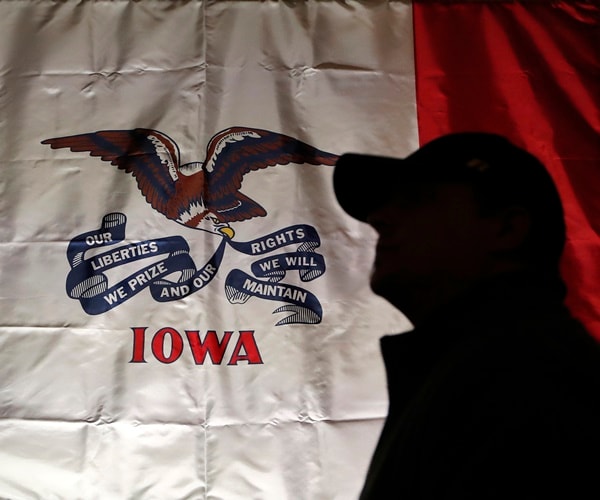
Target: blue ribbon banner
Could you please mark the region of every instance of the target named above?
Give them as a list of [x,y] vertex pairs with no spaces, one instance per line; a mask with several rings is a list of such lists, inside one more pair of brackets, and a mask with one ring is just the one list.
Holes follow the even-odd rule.
[[[320,244],[320,239],[313,226],[303,225],[291,226],[249,242],[236,242],[224,238],[217,249],[204,266],[198,269],[189,253],[190,249],[186,240],[179,236],[130,243],[114,247],[125,240],[126,215],[120,213],[110,213],[105,216],[99,229],[80,234],[71,240],[67,250],[67,257],[71,267],[66,282],[67,295],[79,301],[85,312],[92,315],[100,314],[116,307],[149,287],[152,297],[159,302],[177,300],[192,294],[207,286],[217,273],[227,245],[239,252],[253,256],[265,255],[285,247],[297,245],[296,250],[261,258],[251,265],[252,276],[238,269],[231,270],[226,279],[225,294],[230,303],[243,303],[252,297],[284,302],[274,313],[291,312],[288,316],[276,324],[316,324],[322,320],[322,307],[316,296],[303,288],[281,282],[289,271],[297,272],[302,282],[307,282],[316,279],[324,273],[326,268],[323,256],[314,251]],[[139,269],[111,286],[105,272],[143,259],[152,259],[151,263]],[[175,273],[179,275],[176,282],[166,278]],[[105,251],[100,251],[107,246],[113,247]]]
[[230,245],[240,252],[252,255],[261,255],[290,245],[299,245],[295,252],[289,252],[260,259],[252,264],[251,269],[255,276],[268,279],[258,280],[240,270],[234,269],[226,276],[225,293],[230,303],[244,303],[251,297],[259,297],[263,299],[285,302],[289,304],[278,308],[273,313],[292,312],[287,317],[279,321],[276,325],[293,324],[316,324],[322,320],[322,307],[316,296],[300,287],[280,283],[288,271],[298,271],[302,282],[310,281],[322,275],[326,269],[323,256],[314,251],[320,244],[320,239],[315,229],[307,225],[295,225],[275,232],[255,240],[243,243],[229,241]]

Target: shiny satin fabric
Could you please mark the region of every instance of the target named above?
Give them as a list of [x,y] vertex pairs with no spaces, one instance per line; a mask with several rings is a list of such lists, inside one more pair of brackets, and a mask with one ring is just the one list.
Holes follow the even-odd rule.
[[[598,8],[587,2],[364,2],[152,1],[139,2],[0,2],[1,231],[0,235],[0,498],[343,500],[357,498],[388,407],[378,338],[410,329],[407,319],[368,289],[375,232],[344,214],[333,196],[331,156],[351,151],[402,157],[428,139],[447,131],[476,128],[507,134],[549,161],[566,203],[571,239],[568,249],[572,290],[586,296],[588,317],[594,319],[595,248],[597,137],[597,53],[588,41],[598,29]],[[245,154],[267,155],[287,140],[280,134],[316,149],[302,163],[288,162],[290,151],[263,159],[238,178],[239,204],[254,209],[230,223],[230,238],[185,224],[202,215],[200,195],[178,221],[165,205],[193,195],[212,163],[203,163],[210,151],[233,151],[227,168],[234,168]],[[152,168],[110,164],[118,151],[149,159]],[[45,140],[104,131],[53,149]],[[214,180],[214,199],[232,186]]]
[[[405,3],[376,4],[237,2],[24,2],[0,2],[0,44],[2,140],[0,261],[0,497],[76,499],[343,499],[357,496],[386,411],[385,383],[377,342],[381,334],[409,328],[405,318],[368,290],[374,232],[344,214],[333,196],[329,159],[290,162],[278,156],[275,166],[248,171],[239,190],[267,213],[229,222],[235,235],[232,239],[184,225],[200,209],[192,203],[182,223],[160,209],[171,184],[199,174],[210,138],[232,127],[244,128],[215,145],[215,152],[240,145],[242,154],[252,154],[258,131],[268,131],[262,147],[283,134],[329,154],[372,149],[404,155],[417,145],[411,7]],[[154,174],[134,165],[136,177],[103,159],[135,136],[119,154],[156,147]],[[95,155],[42,141],[111,130],[87,140]],[[168,146],[179,149],[181,171],[169,167]],[[268,266],[289,265],[281,281],[268,276]],[[295,314],[296,323],[277,323]]]
[[600,300],[598,294],[600,266],[597,256],[600,249],[600,180],[598,166],[600,162],[600,87],[598,76],[600,29],[600,7],[596,2],[578,1],[538,2],[424,2],[414,4],[416,52],[417,94],[420,140],[425,142],[444,133],[469,130],[484,130],[505,135],[532,152],[548,167],[559,189],[565,209],[568,238],[562,265],[569,292],[567,305],[596,338],[600,339]]

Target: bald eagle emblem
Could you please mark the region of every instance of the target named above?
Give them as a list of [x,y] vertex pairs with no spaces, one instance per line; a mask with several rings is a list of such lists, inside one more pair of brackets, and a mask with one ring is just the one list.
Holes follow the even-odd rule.
[[338,156],[320,150],[290,136],[256,128],[232,127],[218,132],[208,142],[204,161],[197,161],[181,164],[179,147],[168,135],[157,130],[139,128],[132,130],[111,130],[47,139],[41,142],[54,149],[67,148],[74,152],[86,152],[112,164],[135,178],[139,189],[149,204],[169,219],[190,228],[202,230],[221,235],[231,239],[235,235],[230,223],[268,215],[266,211],[259,203],[240,192],[244,176],[248,173],[274,166],[291,164],[334,165]]
[[[148,288],[155,301],[164,302],[181,299],[199,291],[210,283],[219,270],[226,247],[253,257],[250,274],[240,269],[231,269],[225,280],[225,296],[232,304],[241,304],[253,297],[285,303],[273,312],[289,314],[276,325],[299,323],[314,324],[321,321],[322,307],[316,296],[303,288],[283,281],[288,272],[296,272],[302,282],[309,282],[322,275],[326,268],[324,258],[316,251],[321,242],[315,227],[305,224],[296,224],[246,242],[234,240],[233,223],[266,216],[267,212],[261,204],[241,192],[244,175],[270,167],[289,164],[334,165],[339,156],[318,149],[293,137],[257,128],[231,127],[217,133],[209,140],[203,160],[181,163],[179,146],[166,134],[155,129],[107,130],[42,140],[53,149],[67,148],[74,152],[86,152],[132,175],[146,201],[167,218],[191,229],[197,229],[221,236],[218,248],[200,267],[189,253],[190,246],[184,237],[174,236],[138,242],[126,242],[126,215],[118,212],[106,214],[99,228],[76,235],[67,246],[67,258],[71,267],[66,282],[67,295],[78,300],[87,314],[102,314]],[[151,258],[155,260],[115,284],[110,278],[109,270]]]

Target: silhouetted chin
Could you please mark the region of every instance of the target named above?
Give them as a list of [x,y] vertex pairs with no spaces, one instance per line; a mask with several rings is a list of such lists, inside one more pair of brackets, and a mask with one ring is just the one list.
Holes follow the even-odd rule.
[[426,319],[427,315],[452,295],[446,296],[445,292],[447,292],[440,282],[435,281],[422,276],[401,277],[396,275],[390,275],[378,276],[374,273],[371,280],[371,288],[374,293],[384,298],[400,311],[415,325]]
[[407,315],[410,308],[411,298],[409,293],[412,287],[401,284],[387,276],[381,276],[379,277],[374,274],[371,279],[370,286],[372,291],[377,295],[387,300],[388,301],[402,312]]

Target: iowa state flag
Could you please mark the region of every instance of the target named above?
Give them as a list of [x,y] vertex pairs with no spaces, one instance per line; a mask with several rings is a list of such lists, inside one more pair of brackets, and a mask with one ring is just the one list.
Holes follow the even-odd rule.
[[57,2],[49,1],[0,2],[0,217],[0,498],[89,499],[343,500],[357,497],[388,406],[378,340],[382,335],[411,329],[404,316],[370,291],[368,283],[375,236],[370,227],[346,217],[333,196],[331,178],[336,156],[350,151],[403,157],[441,133],[470,130],[502,133],[540,157],[557,182],[565,205],[569,239],[563,261],[571,308],[599,340],[600,225],[599,5],[583,1],[279,2],[235,1]]

